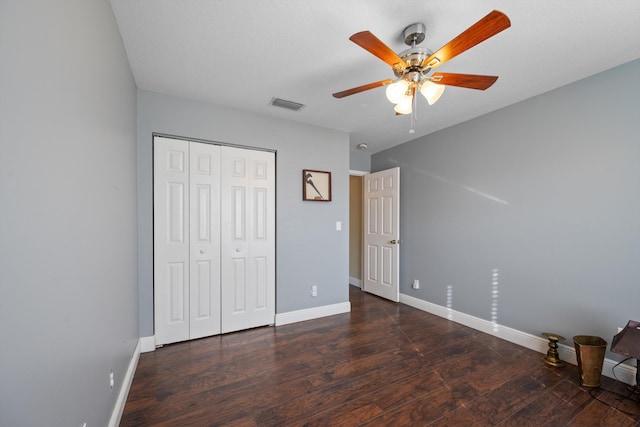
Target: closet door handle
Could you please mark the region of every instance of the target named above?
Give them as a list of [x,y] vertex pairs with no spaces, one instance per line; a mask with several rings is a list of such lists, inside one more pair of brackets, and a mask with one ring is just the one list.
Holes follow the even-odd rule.
[[204,249],[200,249],[200,254],[205,254],[206,252],[206,250]]

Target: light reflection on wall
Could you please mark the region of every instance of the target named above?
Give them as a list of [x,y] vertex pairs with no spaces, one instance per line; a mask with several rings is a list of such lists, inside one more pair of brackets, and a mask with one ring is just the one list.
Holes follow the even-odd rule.
[[499,331],[498,318],[498,312],[499,280],[499,269],[494,268],[492,272],[492,281],[491,294],[492,298],[491,305],[491,321],[493,325],[493,331]]
[[447,287],[446,296],[446,306],[448,310],[448,314],[447,317],[450,321],[453,317],[452,312],[453,291],[452,285],[448,285]]
[[445,183],[453,185],[464,189],[468,191],[484,198],[504,205],[509,206],[509,202],[487,193],[466,185],[458,183],[454,181],[431,173],[423,169],[417,168],[411,168],[417,172]]

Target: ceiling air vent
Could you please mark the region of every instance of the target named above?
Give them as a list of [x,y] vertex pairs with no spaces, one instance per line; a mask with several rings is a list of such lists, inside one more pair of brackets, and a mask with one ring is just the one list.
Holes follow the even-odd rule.
[[304,107],[306,106],[303,104],[278,98],[272,98],[270,102],[270,105],[287,109],[295,111],[298,111]]

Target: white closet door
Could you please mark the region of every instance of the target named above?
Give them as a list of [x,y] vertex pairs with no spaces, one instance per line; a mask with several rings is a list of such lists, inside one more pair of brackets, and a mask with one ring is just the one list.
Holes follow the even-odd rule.
[[275,323],[275,157],[272,153],[206,144],[155,136],[154,141],[154,296],[156,345],[160,345]]
[[218,334],[221,330],[220,303],[220,147],[157,136],[154,140],[154,295],[156,344],[160,345]]
[[190,270],[189,292],[190,310],[190,327],[189,340],[217,334],[221,332],[220,299],[220,146],[200,143],[190,143],[190,254],[189,258]]
[[222,333],[230,332],[274,323],[275,311],[275,157],[273,153],[228,147],[222,147],[221,157],[222,189],[221,205],[222,229]]
[[154,296],[156,345],[189,339],[189,208],[189,142],[157,137],[154,140]]

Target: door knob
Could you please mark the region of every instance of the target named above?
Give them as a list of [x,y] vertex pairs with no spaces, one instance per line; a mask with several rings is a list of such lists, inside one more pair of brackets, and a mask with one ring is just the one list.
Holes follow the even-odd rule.
[[398,244],[399,242],[399,240],[394,239],[392,240],[388,243],[394,244]]
[[204,249],[200,249],[200,254],[205,254],[206,250]]

